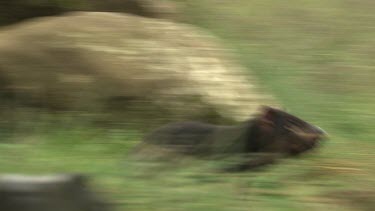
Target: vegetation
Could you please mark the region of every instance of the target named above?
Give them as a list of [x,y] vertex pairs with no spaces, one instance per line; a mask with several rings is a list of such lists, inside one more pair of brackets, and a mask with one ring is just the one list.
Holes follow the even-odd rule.
[[82,172],[93,176],[94,183],[118,203],[119,210],[299,210],[372,210],[375,205],[375,158],[374,154],[375,96],[375,64],[373,47],[375,43],[374,13],[375,3],[371,0],[351,1],[334,0],[326,1],[318,0],[258,1],[254,0],[242,1],[193,0],[181,1],[185,21],[205,28],[221,38],[226,46],[237,52],[239,62],[246,66],[251,74],[255,74],[263,85],[291,112],[322,127],[330,134],[330,138],[318,152],[296,159],[289,159],[260,171],[237,174],[216,173],[215,168],[220,163],[192,160],[188,158],[172,161],[166,165],[136,162],[127,157],[131,149],[140,140],[141,132],[128,129],[99,129],[79,123],[73,125],[57,124],[55,119],[48,120],[30,135],[20,135],[8,139],[0,144],[0,172],[33,173]]

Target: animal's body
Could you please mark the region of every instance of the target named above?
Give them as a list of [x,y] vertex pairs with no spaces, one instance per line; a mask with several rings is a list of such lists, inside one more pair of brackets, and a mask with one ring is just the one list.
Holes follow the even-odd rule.
[[185,122],[171,123],[161,127],[152,132],[145,137],[144,142],[150,144],[156,145],[173,150],[179,153],[198,155],[212,155],[238,153],[242,154],[255,153],[262,155],[257,159],[253,159],[236,167],[242,170],[274,162],[276,157],[285,156],[293,156],[307,151],[315,147],[325,134],[320,128],[312,125],[286,112],[274,108],[264,107],[260,115],[240,124],[232,126],[225,126],[209,124],[198,122]]

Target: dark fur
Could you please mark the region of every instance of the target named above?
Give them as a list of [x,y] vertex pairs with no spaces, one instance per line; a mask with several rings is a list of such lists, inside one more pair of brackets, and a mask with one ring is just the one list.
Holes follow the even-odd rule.
[[278,109],[268,107],[264,107],[260,115],[241,124],[233,126],[221,126],[196,122],[188,122],[172,123],[157,129],[145,137],[144,142],[153,144],[172,149],[178,152],[186,154],[203,155],[212,155],[238,153],[242,154],[255,153],[259,155],[257,159],[252,159],[229,170],[244,170],[260,166],[274,162],[277,157],[296,155],[307,151],[314,148],[323,137],[324,133],[321,129],[306,122],[292,115]]

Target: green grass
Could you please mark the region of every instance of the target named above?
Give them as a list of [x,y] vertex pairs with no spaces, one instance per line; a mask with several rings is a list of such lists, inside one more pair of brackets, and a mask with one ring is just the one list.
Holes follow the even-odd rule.
[[117,203],[120,210],[305,210],[372,210],[375,206],[375,169],[374,165],[375,85],[375,26],[375,3],[371,0],[354,1],[350,0],[256,1],[180,0],[185,6],[186,22],[201,26],[221,38],[225,46],[235,50],[239,62],[246,66],[250,73],[257,76],[262,85],[271,93],[291,112],[324,128],[330,135],[330,140],[317,152],[295,159],[289,159],[260,171],[237,174],[215,173],[215,162],[191,160],[181,160],[165,164],[136,162],[128,158],[128,152],[139,140],[142,134],[129,129],[117,130],[69,127],[38,132],[32,136],[17,136],[13,142],[6,141],[0,144],[0,172],[33,173],[82,172],[92,176],[95,186],[106,192],[108,197]]
[[305,0],[301,1],[292,0],[286,1],[239,1],[223,1],[207,0],[203,1],[191,0],[185,9],[185,13],[198,15],[189,16],[188,22],[201,26],[222,38],[225,44],[237,52],[239,62],[246,66],[276,98],[291,111],[316,121],[332,131],[336,131],[340,135],[348,136],[348,128],[352,134],[351,138],[363,141],[369,141],[375,138],[372,127],[375,123],[374,97],[375,87],[375,63],[374,58],[375,30],[372,26],[375,20],[375,15],[371,12],[375,7],[374,1],[368,0],[362,0],[357,2],[336,0],[324,1]]
[[[237,174],[217,173],[217,164],[212,161],[193,160],[186,158],[182,160],[173,160],[169,163],[143,162],[136,161],[128,157],[129,151],[139,140],[141,135],[135,131],[92,130],[88,129],[67,128],[62,130],[48,132],[37,136],[19,137],[15,139],[16,143],[5,142],[0,145],[1,161],[0,159],[1,172],[41,174],[45,173],[80,172],[91,176],[93,186],[105,192],[107,197],[117,204],[119,210],[260,210],[299,210],[303,209],[316,210],[326,209],[349,210],[353,208],[370,208],[375,204],[369,199],[360,199],[354,198],[361,193],[373,194],[371,186],[375,185],[373,178],[374,170],[371,163],[368,159],[371,155],[370,144],[367,148],[355,147],[343,147],[339,144],[333,143],[321,149],[321,152],[307,155],[300,159],[287,159],[278,164],[259,171]],[[344,194],[349,193],[350,198],[340,198]],[[330,151],[331,146],[338,148],[335,152]],[[356,205],[357,199],[361,205]]]

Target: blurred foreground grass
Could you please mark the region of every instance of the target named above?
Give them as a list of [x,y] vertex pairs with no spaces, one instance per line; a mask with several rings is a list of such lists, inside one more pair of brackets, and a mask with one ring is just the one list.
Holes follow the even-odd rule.
[[[375,32],[375,2],[369,0],[289,1],[244,1],[192,0],[182,1],[187,22],[204,27],[223,39],[224,43],[237,53],[239,61],[260,79],[261,83],[290,111],[327,130],[331,138],[318,152],[296,159],[289,159],[261,171],[238,174],[215,174],[215,162],[184,160],[175,161],[162,168],[146,167],[142,163],[130,161],[127,157],[129,151],[140,139],[142,133],[128,129],[121,130],[99,129],[83,126],[53,127],[30,136],[20,135],[0,144],[0,172],[34,173],[83,172],[93,176],[94,183],[119,203],[119,210],[292,210],[372,210],[375,206],[375,157],[373,152],[375,136],[374,130],[375,120],[375,62],[374,58]],[[177,167],[182,162],[186,164]]]
[[375,170],[370,159],[372,155],[372,145],[368,143],[351,146],[339,143],[331,143],[321,149],[319,153],[307,155],[300,159],[289,159],[259,171],[237,174],[217,173],[218,165],[215,161],[193,160],[187,158],[172,160],[163,164],[155,162],[150,163],[137,161],[128,158],[128,154],[141,137],[138,132],[127,130],[107,130],[79,129],[71,127],[33,136],[23,137],[17,137],[17,144],[11,143],[1,143],[0,148],[0,160],[1,172],[26,173],[39,174],[43,173],[80,172],[92,176],[93,182],[97,189],[106,193],[106,197],[112,199],[120,210],[299,210],[303,209],[314,210],[370,210],[375,206],[373,198],[375,193],[373,188],[375,184],[373,177]]

